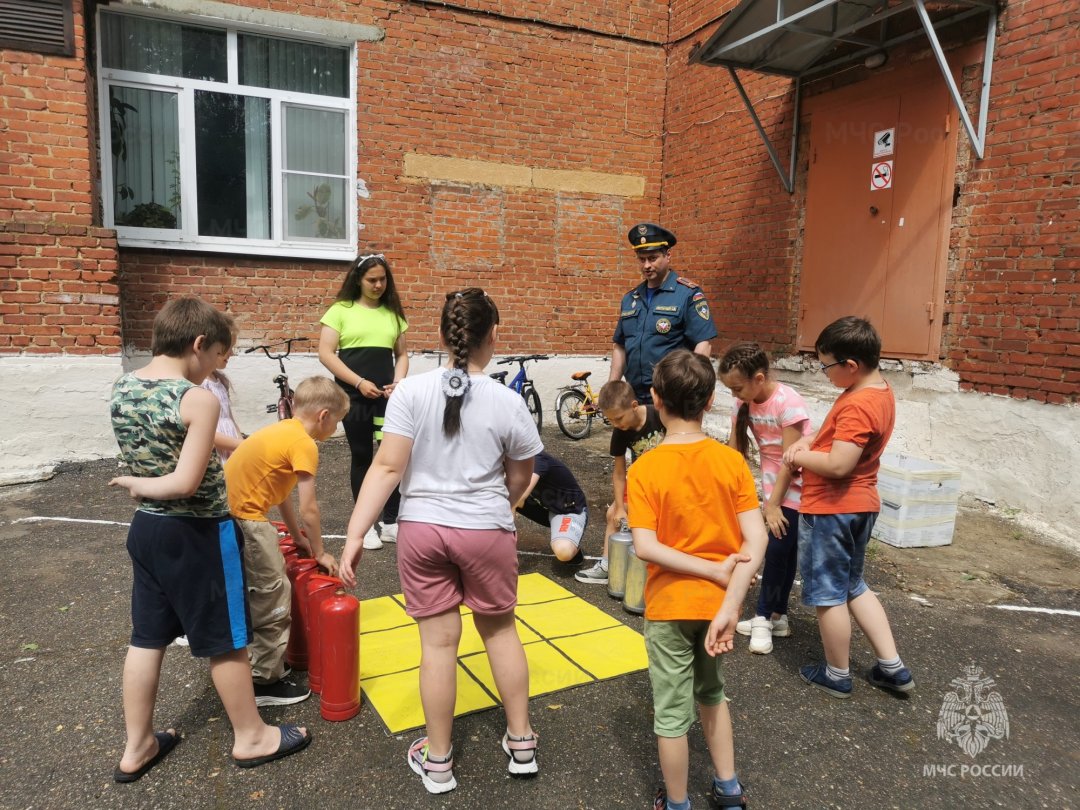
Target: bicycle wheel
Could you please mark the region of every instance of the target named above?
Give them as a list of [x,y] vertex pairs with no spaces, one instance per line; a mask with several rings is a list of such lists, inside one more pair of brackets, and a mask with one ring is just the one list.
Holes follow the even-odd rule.
[[571,439],[578,440],[586,438],[591,433],[592,415],[585,412],[583,408],[585,397],[580,391],[570,389],[561,393],[556,401],[556,417],[558,425],[564,434]]
[[534,388],[530,386],[522,392],[529,412],[532,417],[538,431],[540,431],[542,426],[542,408],[539,396]]

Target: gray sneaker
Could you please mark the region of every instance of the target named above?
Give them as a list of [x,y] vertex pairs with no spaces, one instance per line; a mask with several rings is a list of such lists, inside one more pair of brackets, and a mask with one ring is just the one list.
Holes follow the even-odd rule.
[[574,576],[577,581],[589,584],[607,585],[608,581],[608,571],[601,561],[597,561],[592,567],[584,570],[577,571]]
[[258,707],[290,705],[301,702],[307,699],[311,693],[308,687],[299,685],[291,680],[284,678],[269,684],[254,684],[255,702]]

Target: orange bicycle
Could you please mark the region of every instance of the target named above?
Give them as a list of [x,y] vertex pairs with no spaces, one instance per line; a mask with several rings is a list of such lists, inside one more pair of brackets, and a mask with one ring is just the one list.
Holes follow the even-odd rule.
[[562,432],[568,437],[575,440],[586,438],[591,433],[593,418],[601,418],[606,423],[598,404],[598,398],[588,381],[591,371],[581,371],[571,375],[576,384],[561,387],[555,403],[556,420]]

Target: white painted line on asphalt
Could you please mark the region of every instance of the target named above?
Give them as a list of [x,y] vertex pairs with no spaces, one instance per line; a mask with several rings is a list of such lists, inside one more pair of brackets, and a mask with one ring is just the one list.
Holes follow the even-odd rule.
[[27,523],[51,521],[81,523],[104,525],[129,526],[131,522],[110,521],[104,520],[84,519],[64,517],[36,516],[14,519],[11,523]]
[[[22,517],[10,522],[15,523],[27,523],[51,521],[123,526],[130,526],[130,522],[113,521],[64,517],[40,516]],[[519,555],[554,557],[552,553],[519,550]],[[323,534],[324,539],[336,539],[341,540],[345,539],[345,535],[329,534]],[[584,560],[597,560],[601,558],[585,555]]]
[[1025,606],[1003,605],[992,605],[991,607],[998,609],[1021,612],[1032,612],[1055,615],[1064,615],[1080,617],[1080,611],[1063,609],[1057,609]]

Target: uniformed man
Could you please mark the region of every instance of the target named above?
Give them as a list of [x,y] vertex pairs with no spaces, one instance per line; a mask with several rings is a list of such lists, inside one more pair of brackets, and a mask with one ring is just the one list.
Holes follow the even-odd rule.
[[717,336],[706,297],[697,284],[679,276],[670,269],[670,249],[676,245],[676,237],[670,231],[651,223],[642,223],[630,229],[628,237],[640,263],[644,281],[623,296],[613,342],[609,382],[624,376],[633,388],[639,403],[652,403],[650,391],[653,365],[669,352],[678,348],[687,348],[706,356],[711,354],[711,340]]

